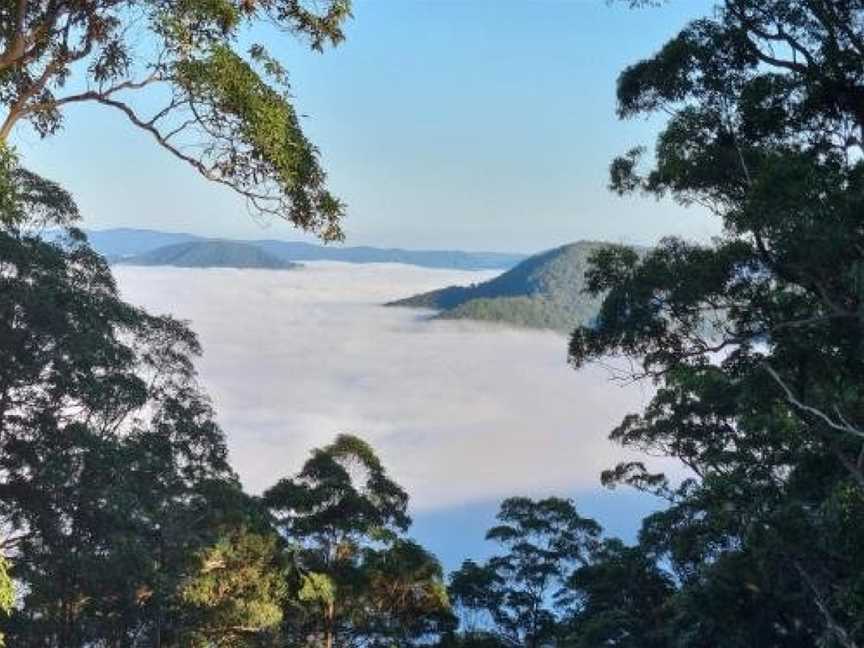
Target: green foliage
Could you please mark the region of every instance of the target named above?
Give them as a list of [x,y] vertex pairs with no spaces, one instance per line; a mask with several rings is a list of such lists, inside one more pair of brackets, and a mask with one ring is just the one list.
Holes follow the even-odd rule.
[[[28,645],[29,637],[53,637],[66,645],[79,645],[108,636],[130,635],[153,623],[154,607],[171,595],[172,582],[185,561],[185,549],[207,531],[199,513],[211,505],[203,488],[209,481],[232,481],[222,434],[212,419],[211,408],[195,384],[191,356],[198,352],[197,340],[183,325],[169,318],[153,317],[119,300],[108,266],[74,234],[61,245],[2,229],[0,237],[0,349],[5,360],[0,369],[0,507],[7,543],[15,547],[12,574],[22,585],[23,609],[14,611],[7,631],[14,645]],[[165,555],[160,548],[170,539],[171,553]]]
[[864,8],[857,2],[726,0],[712,17],[692,22],[652,57],[628,68],[618,80],[618,113],[625,118],[661,111],[671,116],[656,143],[652,168],[640,171],[641,149],[635,149],[611,164],[611,187],[624,194],[639,191],[708,207],[724,224],[724,236],[708,247],[669,238],[642,258],[620,247],[596,253],[587,280],[592,293],[606,296],[595,323],[575,330],[569,350],[576,367],[609,353],[630,355],[642,365],[634,376],[655,378],[659,390],[642,414],[627,416],[611,437],[623,445],[680,459],[694,476],[676,486],[637,463],[623,464],[603,475],[607,484],[626,483],[669,499],[671,508],[644,521],[642,545],[673,567],[682,586],[672,599],[673,637],[683,645],[858,645],[862,639],[860,596],[861,553],[836,550],[862,533],[862,525],[846,515],[862,506],[864,476],[860,465],[864,322],[862,318],[860,214],[864,208],[864,174],[860,134],[864,125]]
[[16,153],[4,143],[0,143],[0,226],[7,228],[15,228],[26,225],[32,228],[49,225],[69,225],[79,219],[78,209],[70,195],[55,183],[39,176],[21,167]]
[[264,493],[263,502],[272,510],[286,538],[296,545],[295,560],[298,576],[286,614],[285,633],[300,645],[342,645],[362,641],[375,645],[409,645],[412,641],[433,636],[447,628],[451,618],[440,563],[420,546],[399,536],[408,528],[407,494],[390,478],[369,444],[356,437],[342,434],[331,445],[315,450],[296,477],[283,479]]
[[264,535],[240,528],[221,536],[215,544],[199,551],[197,569],[181,584],[180,597],[183,605],[192,609],[186,612],[196,620],[184,639],[190,645],[213,646],[244,646],[252,638],[275,632],[282,620],[282,605],[287,594],[286,570],[278,538],[271,534]]
[[[8,109],[0,128],[0,141],[6,141],[14,125],[24,119],[43,137],[59,131],[67,105],[89,101],[118,111],[171,155],[187,163],[207,179],[226,186],[245,198],[253,215],[285,219],[328,240],[340,239],[344,206],[328,192],[316,149],[305,137],[290,99],[286,70],[259,43],[244,51],[241,34],[264,21],[307,40],[318,51],[343,39],[342,25],[350,16],[349,0],[328,0],[313,7],[300,0],[184,0],[165,2],[102,0],[84,3],[61,0],[50,3],[10,3],[0,18],[0,101]],[[85,90],[75,93],[66,88],[70,78]]]
[[325,605],[329,605],[335,602],[336,598],[336,588],[332,579],[326,574],[311,572],[301,574],[301,585],[297,593],[298,600],[302,603],[315,603]]
[[592,553],[596,550],[601,529],[595,521],[579,515],[571,501],[555,498],[536,500],[525,498],[511,498],[503,501],[497,518],[500,524],[489,530],[486,537],[500,544],[507,552],[494,556],[481,566],[468,560],[450,579],[450,596],[469,623],[468,631],[476,631],[469,619],[478,612],[485,612],[500,640],[510,645],[536,647],[554,642],[560,633],[559,624],[568,601],[566,586],[573,571],[577,566],[587,564]]
[[489,635],[489,628],[493,626],[496,612],[501,603],[501,590],[503,579],[489,566],[469,559],[464,561],[459,569],[449,575],[449,593],[459,618],[460,629],[464,635],[472,637]]
[[205,131],[219,133],[219,148],[212,154],[220,180],[240,189],[254,208],[266,212],[290,214],[291,221],[304,229],[319,232],[326,241],[341,238],[340,222],[343,208],[323,187],[324,175],[319,167],[315,150],[302,133],[297,117],[285,94],[281,94],[263,82],[252,66],[226,46],[217,45],[200,58],[177,61],[173,82],[181,88],[196,117]]
[[399,539],[384,549],[368,549],[364,555],[363,568],[367,585],[366,596],[373,612],[370,616],[368,633],[373,632],[382,645],[393,641],[398,645],[409,645],[412,640],[433,637],[455,626],[456,621],[450,610],[450,604],[441,566],[436,557],[411,540]]
[[307,541],[326,549],[325,564],[340,559],[341,551],[353,556],[358,544],[367,539],[385,541],[394,537],[397,532],[407,529],[411,519],[406,514],[408,496],[396,483],[389,479],[384,468],[370,446],[360,439],[350,435],[340,435],[335,442],[324,448],[314,450],[311,457],[295,477],[281,480],[264,494],[264,501],[276,514],[282,527],[288,535],[301,541]]
[[653,557],[647,554],[642,547],[627,547],[618,540],[606,540],[593,555],[591,563],[576,568],[567,585],[570,597],[578,604],[567,624],[567,645],[582,648],[605,645],[638,648],[659,648],[669,645],[670,598],[675,590],[672,580],[659,567]]
[[[6,616],[11,612],[14,601],[14,584],[9,572],[8,562],[4,557],[0,556],[0,613]],[[0,631],[0,647],[5,646],[5,635]]]
[[[18,586],[18,603],[0,625],[12,646],[85,646],[150,637],[170,646],[178,632],[180,589],[204,548],[214,545],[226,521],[254,514],[228,465],[223,435],[214,420],[211,406],[197,385],[192,358],[201,351],[196,338],[184,325],[169,317],[155,317],[121,300],[106,262],[89,248],[81,232],[67,230],[65,238],[50,243],[27,232],[35,225],[16,216],[0,227],[0,388],[0,515],[11,575]],[[36,217],[55,213],[54,191],[40,192],[12,167],[5,177],[18,201],[49,201]],[[232,604],[253,613],[256,607],[241,590]],[[2,587],[4,610],[9,589]],[[61,217],[75,210],[63,208]]]

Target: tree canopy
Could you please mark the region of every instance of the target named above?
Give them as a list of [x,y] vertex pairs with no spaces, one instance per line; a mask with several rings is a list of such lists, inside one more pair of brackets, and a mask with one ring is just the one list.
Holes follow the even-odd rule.
[[465,614],[482,611],[489,615],[486,624],[475,629],[489,631],[506,645],[536,648],[555,641],[558,637],[563,608],[568,602],[567,581],[577,566],[587,564],[598,543],[601,528],[594,520],[580,516],[571,501],[558,498],[538,500],[515,496],[502,502],[497,518],[499,523],[488,531],[486,538],[499,544],[507,552],[494,555],[483,566],[467,560],[451,577],[450,587],[451,597]]
[[283,218],[330,241],[341,238],[342,203],[328,192],[316,149],[305,136],[291,100],[285,67],[261,44],[243,45],[261,24],[306,40],[315,51],[344,40],[342,27],[351,12],[350,0],[329,0],[313,5],[302,0],[173,0],[167,1],[101,0],[82,2],[71,0],[8,0],[0,13],[0,101],[7,109],[0,125],[0,142],[6,142],[15,125],[25,121],[42,137],[54,134],[63,126],[66,106],[87,101],[119,112],[133,126],[147,133],[156,144],[209,180],[224,185],[243,197],[254,216]]
[[[839,549],[861,539],[862,526],[852,520],[864,502],[862,413],[862,246],[864,94],[864,5],[856,1],[785,1],[726,0],[711,17],[693,21],[653,56],[624,70],[618,81],[618,113],[623,119],[658,112],[670,115],[643,172],[644,148],[634,149],[611,165],[611,188],[621,193],[642,192],[704,207],[723,221],[724,235],[711,246],[668,238],[643,259],[623,248],[598,252],[588,278],[591,292],[607,295],[595,325],[577,329],[570,343],[571,358],[576,367],[608,353],[623,353],[640,360],[637,376],[654,378],[658,392],[644,412],[628,416],[611,436],[622,444],[681,459],[694,477],[675,485],[637,463],[623,464],[603,475],[609,485],[624,482],[668,498],[672,507],[645,520],[643,541],[670,560],[685,586],[679,599],[691,622],[694,613],[706,623],[690,624],[689,639],[721,645],[799,645],[822,641],[848,646],[861,642],[861,553]],[[711,598],[750,602],[733,632],[717,613],[710,623],[695,601]]]
[[106,261],[90,249],[82,232],[66,227],[64,236],[46,240],[33,233],[35,224],[65,225],[78,215],[71,198],[56,185],[21,169],[11,155],[3,177],[5,216],[0,225],[0,412],[0,636],[14,646],[208,646],[317,645],[318,631],[328,645],[408,645],[433,639],[453,626],[442,567],[431,553],[402,534],[408,528],[407,495],[390,477],[370,446],[347,434],[314,453],[298,476],[280,481],[263,499],[245,495],[229,465],[225,440],[212,407],[198,383],[193,360],[201,351],[195,335],[182,323],[168,316],[155,316],[122,300]]
[[450,621],[450,607],[443,579],[443,572],[438,560],[419,545],[401,536],[411,523],[406,511],[409,496],[389,476],[372,448],[358,437],[342,434],[329,446],[315,450],[296,477],[281,480],[265,493],[262,500],[272,510],[284,535],[295,543],[295,562],[298,572],[295,600],[288,614],[289,632],[299,644],[334,646],[409,644],[414,640],[432,637],[446,629]]

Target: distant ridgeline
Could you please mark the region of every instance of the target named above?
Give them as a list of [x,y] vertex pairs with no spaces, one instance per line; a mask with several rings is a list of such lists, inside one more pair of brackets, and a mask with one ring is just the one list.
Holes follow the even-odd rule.
[[577,325],[588,321],[598,313],[602,300],[583,293],[588,260],[593,253],[610,244],[599,242],[581,241],[550,250],[528,258],[510,270],[491,280],[467,287],[453,286],[392,302],[386,305],[440,310],[436,318],[482,320],[534,328],[550,329],[569,333]]
[[169,266],[195,268],[209,268],[213,267],[230,268],[292,269],[300,267],[298,264],[279,258],[254,245],[232,241],[194,241],[163,246],[138,255],[118,259],[114,262],[129,265],[160,266]]
[[[402,263],[425,267],[470,270],[504,270],[512,267],[527,257],[523,254],[492,252],[469,252],[454,250],[412,250],[363,247],[322,246],[308,243],[273,240],[232,241],[208,239],[189,234],[122,228],[86,232],[93,248],[113,262],[152,265],[186,265],[196,267],[226,266],[237,267],[286,267],[285,262],[326,260],[354,263]],[[274,263],[269,258],[278,260],[281,265],[235,265],[246,259],[253,263]],[[250,247],[269,256],[253,257]],[[208,258],[222,261],[218,263],[201,263]],[[179,262],[166,261],[180,254]],[[186,255],[191,263],[181,262]]]

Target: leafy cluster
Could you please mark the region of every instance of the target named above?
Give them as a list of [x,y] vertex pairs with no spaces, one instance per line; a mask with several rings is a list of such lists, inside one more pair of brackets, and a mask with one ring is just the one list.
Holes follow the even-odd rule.
[[264,502],[274,513],[284,535],[296,541],[294,561],[299,574],[295,586],[295,600],[286,629],[298,644],[310,639],[321,646],[388,645],[391,641],[403,646],[438,634],[452,622],[441,566],[435,558],[415,542],[401,536],[411,523],[406,511],[408,495],[390,479],[371,447],[356,437],[341,434],[331,445],[315,451],[296,477],[281,480],[264,494]]
[[340,239],[344,205],[327,191],[316,148],[305,137],[290,97],[286,70],[259,44],[241,49],[242,37],[256,26],[265,23],[307,39],[314,50],[343,41],[342,25],[351,13],[349,0],[328,0],[313,7],[302,0],[100,0],[95,2],[7,0],[0,12],[0,102],[8,109],[0,124],[0,141],[6,142],[16,123],[27,122],[43,137],[56,133],[62,126],[65,107],[88,101],[120,112],[133,126],[146,132],[159,146],[212,181],[224,185],[243,197],[254,216],[283,218],[328,240]]

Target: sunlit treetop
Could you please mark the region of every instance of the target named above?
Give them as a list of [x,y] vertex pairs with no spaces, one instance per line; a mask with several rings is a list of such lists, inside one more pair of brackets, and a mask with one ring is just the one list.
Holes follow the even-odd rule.
[[[10,613],[14,603],[14,584],[9,574],[7,560],[0,554],[0,615],[4,616]],[[5,645],[4,635],[0,631],[0,647]]]
[[342,25],[350,16],[350,0],[323,0],[314,3],[301,0],[4,0],[0,5],[0,100],[7,111],[0,124],[0,141],[6,141],[15,125],[26,120],[42,137],[56,133],[63,124],[63,109],[70,104],[90,101],[121,112],[133,125],[149,133],[160,146],[210,180],[225,185],[244,197],[253,216],[284,219],[327,240],[340,240],[344,205],[327,191],[316,148],[305,137],[290,98],[286,69],[260,44],[242,47],[239,40],[258,24],[267,24],[304,40],[317,52],[344,39]]

